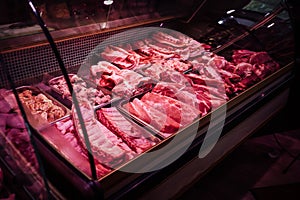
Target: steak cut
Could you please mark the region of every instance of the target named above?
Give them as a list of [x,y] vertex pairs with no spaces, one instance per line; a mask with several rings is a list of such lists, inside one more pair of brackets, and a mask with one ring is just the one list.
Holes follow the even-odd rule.
[[[157,131],[161,132],[164,137],[167,137],[179,130],[180,126],[180,124],[175,121],[171,118],[166,115],[166,114],[159,111],[152,106],[143,102],[137,98],[136,97],[133,101],[128,103],[122,106],[126,109],[133,115],[142,120],[144,120],[145,116],[144,117],[144,112],[151,118],[149,119],[147,118],[144,122],[148,123],[150,125],[156,129],[157,129]],[[137,108],[137,110],[131,110],[131,108]],[[143,112],[138,112],[139,110],[143,110]]]
[[155,93],[149,92],[144,95],[141,99],[141,101],[145,102],[146,104],[150,105],[154,108],[163,112],[169,117],[176,121],[176,122],[182,124],[180,125],[185,126],[190,123],[195,119],[201,115],[199,114],[201,114],[199,110],[187,104],[175,99]]

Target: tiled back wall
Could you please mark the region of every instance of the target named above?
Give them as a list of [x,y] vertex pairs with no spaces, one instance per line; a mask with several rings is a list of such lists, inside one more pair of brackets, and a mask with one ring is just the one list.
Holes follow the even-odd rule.
[[[42,77],[43,74],[48,73],[52,73],[60,71],[59,65],[51,48],[49,44],[44,44],[46,45],[31,47],[33,48],[22,49],[1,54],[3,59],[3,60],[8,69],[10,74],[15,82],[17,87],[28,83],[28,80],[33,81],[40,81],[37,77]],[[62,58],[67,69],[75,66],[80,66],[81,64],[89,53],[102,42],[106,39],[118,33],[125,31],[126,29],[118,30],[110,32],[101,33],[62,41],[56,43],[57,47],[59,50]],[[4,71],[3,66],[1,66],[0,71],[0,87],[9,88],[9,84]],[[132,35],[126,35],[122,39],[122,41],[113,41],[121,43],[134,37],[136,37],[132,31]],[[159,25],[157,22],[152,24],[148,24],[147,26],[155,27]]]

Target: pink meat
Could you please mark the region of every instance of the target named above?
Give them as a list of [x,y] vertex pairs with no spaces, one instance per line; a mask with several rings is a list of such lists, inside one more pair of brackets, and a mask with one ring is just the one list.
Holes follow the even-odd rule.
[[182,42],[182,41],[166,33],[162,32],[156,32],[158,33],[154,33],[152,37],[157,41],[161,43],[169,45],[175,47],[184,47],[186,44]]
[[[178,131],[180,127],[180,124],[175,121],[171,118],[169,117],[165,114],[157,110],[150,105],[147,104],[143,102],[136,98],[132,103],[144,108],[144,109],[150,117],[151,119],[149,124],[162,133],[166,133],[165,134],[166,137]],[[136,117],[141,118],[142,118],[138,112],[136,116]],[[137,105],[137,104],[137,103],[138,102],[140,103]]]
[[6,118],[6,125],[11,128],[24,129],[25,127],[24,121],[23,119],[19,114],[15,113],[11,113],[7,114],[0,114],[0,118]]
[[150,123],[151,121],[151,117],[147,112],[147,111],[140,100],[136,98],[133,101],[128,103],[123,106],[128,112],[136,116],[140,116],[138,117],[143,121],[147,123]]
[[155,93],[147,93],[141,98],[141,102],[142,101],[158,110],[165,113],[166,115],[182,125],[183,126],[184,126],[190,123],[198,117],[199,117],[201,113],[200,114],[199,110],[189,105],[175,99]]
[[160,82],[156,84],[157,85],[153,88],[152,92],[156,93],[173,98],[182,102],[190,105],[195,108],[198,108],[201,113],[202,116],[207,114],[210,111],[211,107],[210,99],[205,98],[203,95],[199,95],[192,87],[184,86],[180,84],[174,83]]
[[118,75],[114,73],[110,75],[102,75],[100,81],[99,80],[99,85],[104,88],[111,90],[112,89],[117,85],[123,82],[124,80],[124,78],[123,77]]
[[182,84],[174,83],[162,82],[158,82],[152,90],[152,92],[154,92],[162,95],[167,96],[174,98],[175,98],[176,94],[180,91],[180,89],[184,87]]
[[272,61],[272,59],[268,54],[267,52],[257,52],[253,54],[252,54],[249,59],[249,63],[252,64],[262,64]]
[[0,100],[0,113],[8,113],[11,109],[10,104],[9,106],[9,102],[8,104],[5,99],[1,99],[3,100]]
[[116,108],[113,107],[109,108],[102,108],[98,110],[97,111],[97,116],[100,122],[106,126],[107,128],[113,132],[119,137],[131,148],[137,153],[141,153],[150,148],[158,142],[156,138],[154,138],[151,134],[146,132],[141,129],[139,129],[122,116],[120,112],[116,109]]
[[238,63],[244,62],[248,63],[250,58],[255,52],[247,50],[234,50],[233,53],[232,57],[233,61],[236,64],[240,64]]
[[211,59],[208,63],[208,65],[217,69],[221,69],[225,68],[225,65],[226,67],[228,61],[224,58],[225,57],[217,56],[215,54],[215,56],[211,58]]
[[34,150],[31,144],[28,132],[23,130],[12,128],[14,129],[10,129],[7,133],[7,139],[11,141],[12,143],[20,152],[31,165],[37,169],[38,169],[38,163],[36,159],[36,154],[35,156]]
[[153,83],[152,79],[149,77],[144,77],[141,75],[131,70],[122,70],[119,75],[125,80],[121,83],[115,86],[112,90],[114,93],[120,96],[124,96],[129,97],[138,93],[142,91],[143,92],[152,87],[152,83]]

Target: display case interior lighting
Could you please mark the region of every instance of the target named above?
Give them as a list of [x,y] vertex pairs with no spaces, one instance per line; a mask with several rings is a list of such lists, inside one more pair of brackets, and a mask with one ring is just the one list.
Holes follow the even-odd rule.
[[230,14],[234,12],[236,11],[233,9],[231,10],[229,10],[225,13]]
[[113,4],[113,0],[105,0],[103,3],[106,5],[110,5]]
[[275,25],[275,23],[270,23],[272,24],[267,25],[267,28],[269,28]]
[[218,24],[222,25],[220,24],[224,24],[224,20],[220,20],[219,19]]

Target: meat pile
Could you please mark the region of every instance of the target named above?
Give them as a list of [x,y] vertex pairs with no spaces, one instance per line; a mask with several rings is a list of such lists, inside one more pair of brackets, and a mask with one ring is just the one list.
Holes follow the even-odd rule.
[[154,92],[150,92],[143,95],[142,99],[135,98],[130,102],[124,105],[124,108],[132,114],[144,121],[146,123],[151,125],[161,132],[166,136],[179,130],[179,128],[186,126],[192,122],[201,115],[200,111],[196,108],[188,104],[170,97],[159,94]]
[[[94,116],[94,110],[85,105],[81,105],[81,111],[83,115],[84,123],[85,127],[86,127],[90,142],[92,151],[96,158],[102,162],[105,166],[114,167],[129,160],[130,156],[130,152],[127,152],[128,148],[123,148],[124,146],[119,145],[115,145],[114,142],[119,142],[118,140],[114,140],[111,132],[106,129]],[[85,144],[84,135],[82,130],[82,126],[79,122],[76,111],[73,115],[74,124],[77,130],[78,134],[80,140],[83,145]],[[112,138],[113,140],[108,139]]]
[[257,52],[246,50],[234,50],[233,52],[231,61],[227,61],[224,57],[213,54],[210,59],[197,58],[192,61],[193,65],[194,72],[201,76],[215,79],[221,77],[225,87],[226,93],[230,98],[239,94],[256,83],[262,80],[274,72],[279,69],[279,64],[270,57],[267,52]]
[[32,115],[41,117],[43,119],[49,122],[52,122],[65,116],[66,114],[66,110],[61,107],[62,106],[57,105],[43,93],[39,93],[37,94],[31,90],[27,89],[19,93],[19,97],[21,101],[30,111]]
[[[193,66],[189,59],[205,54],[207,45],[202,44],[190,38],[178,33],[177,38],[163,32],[153,33],[152,38],[137,41],[132,44],[129,44],[117,46],[107,46],[100,54],[103,60],[96,65],[92,65],[90,68],[90,77],[99,87],[103,87],[108,89],[120,96],[130,97],[134,95],[139,94],[148,90],[152,87],[154,81],[160,80],[160,73],[166,74],[166,70],[168,73],[183,72],[192,69]],[[143,70],[147,76],[143,76],[139,73],[139,70]]]
[[252,86],[252,85],[268,76],[280,68],[279,64],[272,59],[268,54],[267,52],[257,52],[246,50],[235,50],[232,55],[233,63],[235,64],[235,68],[233,72],[233,73],[237,74],[241,77],[241,81],[239,82],[239,86],[246,89],[248,87]]
[[[246,50],[234,50],[231,60],[227,60],[223,57],[210,52],[210,46],[198,42],[180,33],[173,33],[155,32],[148,38],[130,44],[117,46],[107,46],[100,54],[103,60],[90,67],[89,79],[96,84],[98,88],[90,88],[82,79],[75,75],[70,76],[73,87],[77,95],[84,122],[90,142],[92,152],[95,157],[98,176],[102,177],[112,171],[113,168],[120,166],[153,147],[161,141],[156,137],[122,115],[117,107],[101,107],[95,110],[90,102],[100,105],[111,100],[112,96],[104,94],[100,89],[105,89],[123,98],[123,102],[119,108],[146,126],[150,126],[164,138],[171,136],[225,103],[230,99],[239,94],[279,69],[279,65],[265,52],[257,52]],[[0,129],[33,165],[37,165],[24,124],[17,112],[15,102],[10,93],[0,89]],[[65,110],[55,104],[43,94],[37,94],[29,90],[24,90],[19,95],[23,103],[36,115],[51,122],[65,116]],[[77,152],[87,158],[87,152],[82,125],[79,122],[76,110],[72,107],[72,117],[58,121],[54,125]],[[62,77],[51,80],[49,84],[61,93],[64,98],[70,99],[71,95],[65,81]]]
[[[80,104],[80,108],[83,116],[84,122],[90,142],[92,151],[98,161],[105,166],[110,168],[120,166],[137,155],[147,150],[158,143],[159,140],[123,117],[115,108],[101,108],[96,111],[97,119],[94,116],[94,110],[88,103],[81,99]],[[76,110],[72,108],[73,114],[73,119],[79,140],[83,148],[85,145],[84,135],[82,130],[82,126],[79,122]]]
[[[151,37],[118,47],[108,47],[101,55],[105,61],[99,61],[100,65],[104,64],[110,68],[91,66],[91,75],[98,84],[117,92],[121,90],[120,96],[132,96],[133,93],[125,93],[130,87],[132,91],[136,91],[136,85],[144,85],[140,81],[139,75],[132,74],[142,74],[144,78],[150,78],[155,81],[152,89],[148,91],[144,90],[143,94],[135,98],[131,98],[130,102],[124,104],[122,108],[139,119],[144,123],[152,126],[160,132],[166,135],[175,133],[181,128],[188,125],[196,119],[209,113],[212,109],[226,103],[229,99],[234,97],[269,75],[279,69],[279,64],[274,61],[266,52],[257,52],[246,50],[235,50],[230,61],[223,57],[209,51],[210,46],[198,42],[180,33],[173,33],[155,32]],[[186,111],[192,114],[189,116],[185,115]],[[123,74],[130,74],[128,77]],[[98,70],[95,74],[96,67]],[[135,76],[139,78],[131,78]],[[130,59],[131,64],[128,63]]]
[[[153,81],[173,82],[185,84],[188,80],[195,90],[199,95],[199,89],[207,91],[216,85],[211,82],[217,82],[218,89],[225,87],[226,98],[221,98],[226,100],[232,98],[269,75],[279,69],[279,64],[274,61],[266,52],[257,52],[246,50],[234,50],[231,61],[227,60],[223,57],[210,52],[210,46],[199,42],[191,38],[177,32],[173,33],[155,32],[148,38],[136,41],[131,44],[117,46],[109,46],[100,54],[105,61],[100,61],[97,65],[91,66],[91,78],[95,80],[98,85],[115,91],[121,96],[128,96],[139,93],[126,91],[136,91],[137,85],[140,86],[149,83],[143,79],[150,77]],[[190,75],[184,76],[181,75],[190,71]],[[208,92],[204,92],[204,96],[209,99],[206,94]],[[145,77],[140,77],[138,73],[142,74]],[[103,68],[109,65],[108,69]],[[218,105],[225,101],[220,101]],[[202,81],[200,85],[198,81]],[[128,72],[130,68],[131,72]]]
[[130,122],[114,107],[110,107],[108,108],[101,108],[98,110],[96,112],[98,120],[104,125],[111,131],[120,138],[135,152],[139,154],[149,149],[153,146],[157,144],[159,141],[159,139],[155,137],[146,131],[137,126],[131,122]]
[[130,45],[126,45],[126,48],[117,47],[117,46],[110,45],[105,48],[103,52],[101,52],[101,57],[106,60],[112,63],[122,69],[133,69],[141,65],[147,65],[149,61],[144,57],[134,51]]
[[[76,75],[69,75],[73,88],[74,92],[77,96],[87,96],[93,104],[97,105],[101,105],[105,103],[107,103],[111,101],[111,97],[110,95],[106,95],[100,90],[90,86],[81,78]],[[67,85],[65,78],[62,75],[61,77],[57,77],[53,79],[52,79],[48,82],[49,86],[61,95],[62,95],[63,100],[64,99],[72,100],[72,97],[68,88]]]
[[134,71],[126,69],[120,70],[111,64],[104,61],[101,61],[96,65],[91,66],[90,70],[91,78],[99,87],[104,88],[110,90],[115,94],[122,97],[130,97],[141,93],[151,89],[153,84],[153,80],[149,77],[145,77],[138,73]]
[[[84,157],[88,160],[87,149],[86,151],[85,145],[83,145],[78,136],[74,126],[73,121],[71,118],[67,118],[56,122],[55,125],[55,126],[63,136],[67,142],[69,142],[74,149],[78,152]],[[102,177],[106,175],[112,171],[110,168],[103,165],[97,160],[95,158],[95,162],[97,177]],[[66,156],[68,159],[68,155],[63,155]]]
[[107,46],[100,54],[103,59],[117,66],[121,69],[130,69],[134,70],[148,66],[152,63],[163,59],[166,64],[164,64],[170,67],[174,70],[177,70],[182,72],[186,70],[192,66],[184,62],[190,59],[202,55],[206,52],[209,46],[198,42],[180,33],[175,33],[176,37],[166,33],[162,32],[156,32],[149,38],[142,40],[137,41],[132,44],[127,44],[122,47],[111,46]]
[[[6,138],[24,157],[35,169],[38,169],[38,163],[32,146],[30,140],[29,135],[25,127],[24,121],[19,112],[19,109],[15,99],[14,95],[11,91],[4,89],[0,89],[0,138],[3,132]],[[3,138],[1,138],[1,141],[7,141]]]

